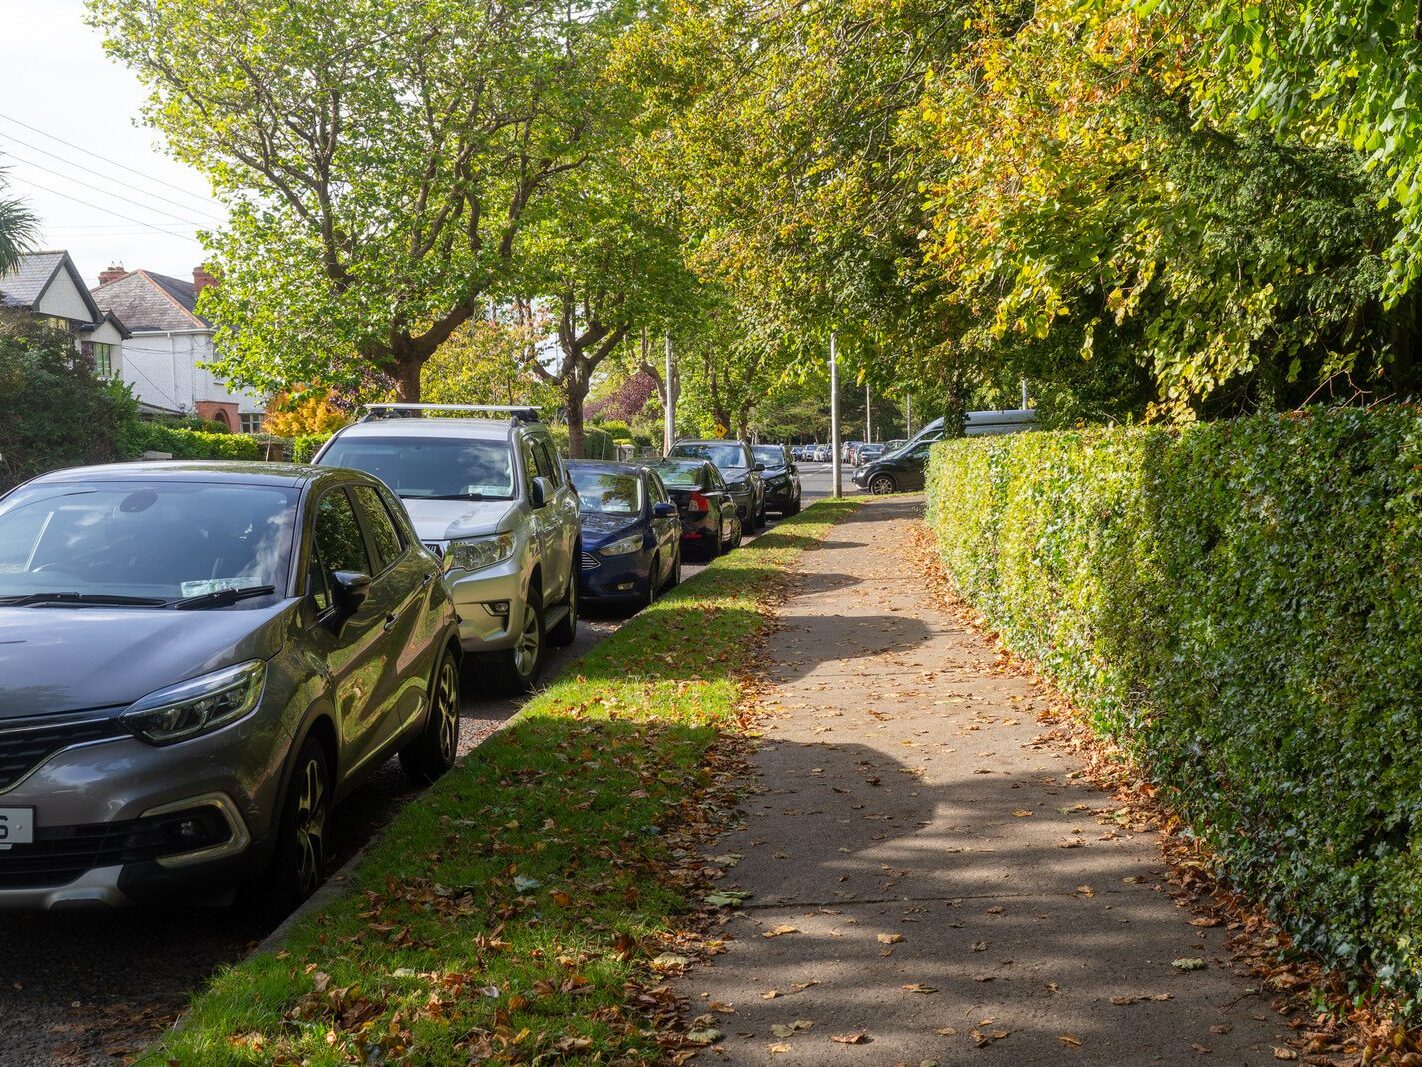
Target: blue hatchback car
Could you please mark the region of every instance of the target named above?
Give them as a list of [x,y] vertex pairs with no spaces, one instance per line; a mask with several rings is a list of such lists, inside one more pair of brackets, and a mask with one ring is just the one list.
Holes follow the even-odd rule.
[[678,510],[656,472],[640,464],[574,461],[567,463],[568,474],[579,497],[582,534],[580,596],[590,600],[620,600],[649,605],[664,590],[677,586],[681,577],[681,530]]

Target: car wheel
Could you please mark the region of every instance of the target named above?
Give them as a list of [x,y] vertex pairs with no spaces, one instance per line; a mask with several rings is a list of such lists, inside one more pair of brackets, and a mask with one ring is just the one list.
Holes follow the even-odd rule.
[[512,696],[529,692],[537,682],[544,661],[545,639],[541,601],[535,590],[530,590],[524,606],[524,618],[520,621],[513,648],[499,654],[493,680],[494,687],[502,694]]
[[445,649],[438,658],[431,686],[429,708],[424,726],[419,736],[399,751],[400,762],[407,775],[418,784],[429,784],[453,767],[457,757],[460,728],[460,691],[458,662],[450,650]]
[[897,486],[893,478],[886,474],[878,474],[870,479],[868,487],[870,492],[875,495],[891,494],[897,491]]
[[547,632],[548,640],[556,647],[567,647],[575,641],[579,616],[579,577],[581,554],[581,546],[575,547],[573,568],[569,580],[569,590],[565,603],[569,611],[558,623]]
[[791,501],[784,513],[787,517],[795,515],[799,513],[802,506],[800,493],[798,491]]
[[679,545],[674,551],[675,552],[672,565],[665,583],[664,588],[668,590],[676,588],[680,584],[682,576],[682,552]]
[[286,912],[311,896],[323,881],[326,855],[325,838],[332,796],[331,772],[326,751],[315,737],[307,739],[300,750],[284,800],[279,824],[276,851],[268,878],[269,903]]
[[744,528],[738,516],[735,517],[734,524],[734,532],[730,544],[730,549],[740,548],[744,537]]

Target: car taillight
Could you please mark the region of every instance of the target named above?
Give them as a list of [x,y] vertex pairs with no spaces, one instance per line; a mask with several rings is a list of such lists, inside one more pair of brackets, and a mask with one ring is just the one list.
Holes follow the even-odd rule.
[[703,493],[694,490],[690,495],[688,505],[688,512],[701,513],[709,512],[710,508],[710,503]]

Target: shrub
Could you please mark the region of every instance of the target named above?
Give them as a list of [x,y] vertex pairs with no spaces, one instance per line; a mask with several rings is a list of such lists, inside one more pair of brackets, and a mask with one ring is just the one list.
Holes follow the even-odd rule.
[[[584,426],[584,458],[596,460],[609,460],[615,458],[615,451],[611,436],[599,427]],[[566,425],[550,425],[549,429],[553,436],[559,451],[564,457],[568,457],[568,433]]]
[[1422,992],[1422,499],[1422,419],[1411,407],[1213,423],[1188,428],[1048,433],[946,442],[935,447],[930,465],[928,517],[951,579],[1015,650],[1031,657],[1164,787],[1167,797],[1223,861],[1228,877],[1269,906],[1302,946],[1343,967],[1364,966],[1398,993]]
[[156,422],[138,422],[125,432],[125,458],[139,458],[145,451],[168,452],[176,459],[246,460],[261,460],[265,458],[264,444],[255,437],[224,432],[216,433],[187,429]]
[[298,435],[290,441],[290,460],[295,463],[309,463],[325,442],[330,439],[332,433]]
[[112,461],[123,456],[122,441],[126,428],[137,421],[137,406],[125,387],[95,378],[89,361],[79,358],[71,338],[27,315],[0,317],[0,493],[40,473],[63,467]]

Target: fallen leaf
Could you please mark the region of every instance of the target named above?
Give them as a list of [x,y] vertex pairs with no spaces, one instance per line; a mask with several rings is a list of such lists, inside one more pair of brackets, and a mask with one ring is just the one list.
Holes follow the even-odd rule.
[[687,956],[671,953],[665,953],[653,958],[650,965],[653,970],[662,973],[679,970],[689,965],[691,961]]
[[708,1006],[711,1011],[720,1014],[735,1014],[735,1009],[733,1004],[716,1001],[711,1001]]
[[685,1035],[685,1040],[690,1043],[704,1046],[712,1044],[722,1039],[723,1033],[715,1028],[702,1028],[688,1031]]
[[768,1050],[771,1055],[786,1054],[793,1051],[793,1047],[791,1044],[782,1042],[783,1043],[775,1043],[768,1046]]
[[1291,1049],[1276,1047],[1272,1047],[1273,1057],[1277,1060],[1293,1061],[1298,1059],[1298,1053]]
[[1180,958],[1172,961],[1171,966],[1180,971],[1185,972],[1199,970],[1205,968],[1206,964],[1204,959],[1196,957],[1197,958]]
[[904,984],[901,988],[904,990],[912,993],[931,994],[939,992],[938,988],[919,983]]
[[837,1043],[854,1045],[868,1043],[869,1039],[868,1035],[863,1032],[853,1032],[844,1034],[832,1035],[831,1040]]
[[888,945],[902,942],[904,939],[901,934],[893,933],[881,933],[877,935],[878,942]]
[[770,930],[762,933],[763,938],[772,938],[791,934],[800,933],[799,929],[791,925],[782,924],[777,926]]
[[771,1031],[775,1036],[785,1038],[792,1037],[795,1033],[810,1030],[814,1025],[811,1020],[795,1020],[788,1024],[772,1024]]
[[738,907],[751,897],[750,892],[736,891],[717,891],[707,895],[704,899],[705,903],[714,907]]
[[1030,817],[1035,813],[1025,809],[1017,809],[1012,812],[1013,817],[1022,818]]
[[935,1030],[936,1034],[947,1037],[956,1036],[958,1032],[955,1027],[942,1027]]
[[1064,1045],[1071,1048],[1080,1048],[1082,1044],[1081,1040],[1077,1035],[1070,1033],[1064,1033],[1057,1036],[1057,1040]]
[[1211,1033],[1217,1035],[1229,1034],[1232,1030],[1232,1024],[1215,1024],[1209,1028]]

